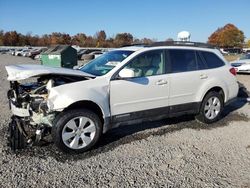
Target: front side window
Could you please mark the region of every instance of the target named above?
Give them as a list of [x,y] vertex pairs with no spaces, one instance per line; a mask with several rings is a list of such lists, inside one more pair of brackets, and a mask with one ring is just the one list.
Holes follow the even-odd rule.
[[171,60],[171,68],[173,73],[184,72],[197,70],[196,56],[195,51],[191,50],[172,49],[171,49],[169,51],[169,56]]
[[209,52],[201,52],[201,53],[205,60],[208,68],[215,68],[220,67],[224,65],[224,63],[218,56],[213,53]]
[[133,53],[133,51],[122,50],[118,50],[114,51],[108,52],[95,59],[79,69],[82,71],[88,73],[95,76],[101,76],[106,74],[110,71],[126,58]]
[[124,68],[128,69],[132,69],[134,71],[135,75],[135,77],[144,77],[156,75],[164,74],[165,70],[164,61],[164,51],[162,50],[156,50],[148,52],[147,52],[137,56]]

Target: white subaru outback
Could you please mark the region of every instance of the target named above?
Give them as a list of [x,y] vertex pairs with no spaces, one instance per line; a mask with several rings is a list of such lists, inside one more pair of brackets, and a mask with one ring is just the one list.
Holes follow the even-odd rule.
[[[48,134],[52,134],[53,140],[57,147],[66,152],[83,152],[93,147],[97,142],[101,135],[110,129],[119,126],[187,114],[194,114],[197,120],[209,124],[218,120],[225,105],[237,96],[238,88],[235,69],[228,64],[217,49],[200,43],[156,43],[150,46],[133,46],[117,49],[106,53],[77,70],[47,67],[40,65],[14,65],[6,66],[11,87],[8,93],[9,102],[13,115],[9,127],[9,144],[13,150],[24,148],[38,142]],[[30,80],[31,77],[36,77],[38,81],[26,83],[20,80]]]

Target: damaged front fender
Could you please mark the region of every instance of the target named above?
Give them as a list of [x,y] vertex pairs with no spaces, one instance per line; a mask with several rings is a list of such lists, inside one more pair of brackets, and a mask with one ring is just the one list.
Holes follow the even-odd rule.
[[63,85],[56,87],[50,89],[47,101],[47,105],[49,109],[49,111],[61,111],[71,105],[77,102],[82,101],[90,101],[98,105],[102,111],[103,115],[103,119],[110,116],[109,103],[108,105],[109,97],[108,95],[109,91],[109,81],[104,78],[95,78],[97,79],[78,82],[71,83],[66,85]]

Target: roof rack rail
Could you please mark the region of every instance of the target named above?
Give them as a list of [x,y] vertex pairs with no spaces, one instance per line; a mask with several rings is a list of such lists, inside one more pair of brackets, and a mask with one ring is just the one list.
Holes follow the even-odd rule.
[[147,46],[150,44],[140,43],[131,43],[133,44],[124,45],[120,47],[133,47],[131,46],[143,47]]
[[150,44],[142,43],[137,43],[126,45],[121,46],[124,47],[130,47],[134,46],[139,47],[149,47],[166,46],[187,46],[196,47],[207,48],[216,49],[217,47],[213,45],[206,43],[197,42],[189,41],[162,41],[158,42],[155,42]]
[[146,45],[150,47],[163,46],[189,46],[196,47],[209,48],[213,48],[213,49],[217,47],[212,45],[211,44],[198,42],[184,41],[165,41],[161,42],[155,42],[149,45]]

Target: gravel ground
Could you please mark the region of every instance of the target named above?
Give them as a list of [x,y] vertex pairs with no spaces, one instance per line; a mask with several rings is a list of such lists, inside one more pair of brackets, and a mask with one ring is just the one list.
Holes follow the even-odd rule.
[[182,117],[118,128],[110,131],[103,137],[98,145],[92,150],[80,155],[70,155],[64,154],[58,151],[53,144],[49,144],[41,146],[37,146],[21,151],[15,154],[9,151],[6,145],[6,136],[7,126],[10,116],[6,95],[9,85],[6,79],[5,65],[30,62],[38,63],[27,58],[18,57],[14,57],[7,55],[0,55],[0,103],[1,107],[0,120],[0,187],[74,187],[78,186],[85,187],[250,187],[250,111],[250,105],[246,103],[244,97],[247,96],[246,88],[250,89],[249,75],[239,75],[238,79],[246,89],[241,90],[240,98],[225,109],[224,117],[221,121],[209,126],[200,124],[195,121],[193,117]]

